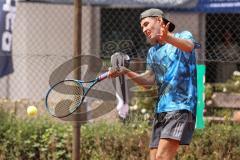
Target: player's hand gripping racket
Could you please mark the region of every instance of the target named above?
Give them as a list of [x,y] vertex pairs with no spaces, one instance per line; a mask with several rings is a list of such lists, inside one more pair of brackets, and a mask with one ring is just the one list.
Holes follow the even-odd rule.
[[47,93],[45,101],[46,108],[49,113],[53,116],[58,118],[62,118],[66,117],[70,115],[78,109],[84,101],[85,97],[91,88],[97,83],[105,79],[109,76],[110,72],[105,72],[105,73],[101,75],[95,79],[90,81],[74,80],[64,80],[57,83],[50,88]]

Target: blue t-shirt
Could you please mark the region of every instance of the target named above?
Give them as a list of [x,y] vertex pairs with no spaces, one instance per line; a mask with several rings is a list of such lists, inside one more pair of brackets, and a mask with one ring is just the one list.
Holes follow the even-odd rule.
[[[194,114],[196,113],[197,97],[197,84],[196,61],[194,48],[191,52],[185,52],[179,49],[172,45],[167,43],[163,45],[158,44],[150,48],[147,57],[147,68],[153,71],[155,75],[155,79],[159,88],[158,92],[159,96],[158,100],[156,104],[155,112],[157,113],[170,111],[181,110],[185,109],[190,111]],[[187,31],[182,32],[174,34],[174,37],[190,40],[194,42],[192,34]]]

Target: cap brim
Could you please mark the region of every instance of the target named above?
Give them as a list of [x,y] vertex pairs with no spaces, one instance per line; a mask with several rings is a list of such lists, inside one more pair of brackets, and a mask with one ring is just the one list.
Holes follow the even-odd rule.
[[170,22],[169,27],[169,32],[171,32],[175,29],[175,25],[171,22],[168,20],[164,18],[163,18],[166,22]]

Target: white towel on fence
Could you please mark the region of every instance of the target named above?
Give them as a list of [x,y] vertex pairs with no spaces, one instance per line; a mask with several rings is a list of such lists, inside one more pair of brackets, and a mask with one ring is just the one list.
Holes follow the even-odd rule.
[[[124,87],[123,85],[124,90],[123,91],[121,86],[122,84],[120,80],[120,77],[117,77],[116,80],[116,95],[118,103],[117,105],[117,109],[118,113],[121,118],[126,118],[128,114],[129,110],[128,99],[128,91],[127,82],[125,78],[122,78],[122,79],[124,82]],[[117,52],[111,56],[111,62],[113,67],[117,67],[124,66],[126,65],[124,64],[126,60],[130,60],[129,56],[120,52]],[[123,97],[125,95],[125,103]],[[124,91],[125,93],[124,95],[123,93]]]

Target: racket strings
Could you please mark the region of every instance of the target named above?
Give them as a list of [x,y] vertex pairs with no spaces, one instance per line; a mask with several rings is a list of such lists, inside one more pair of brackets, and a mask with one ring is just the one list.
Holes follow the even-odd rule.
[[64,117],[70,114],[75,111],[75,110],[81,103],[83,95],[83,86],[82,86],[78,83],[74,81],[65,81],[61,83],[60,83],[52,88],[52,89],[49,93],[47,100],[48,106],[48,108],[51,114],[57,117]]

